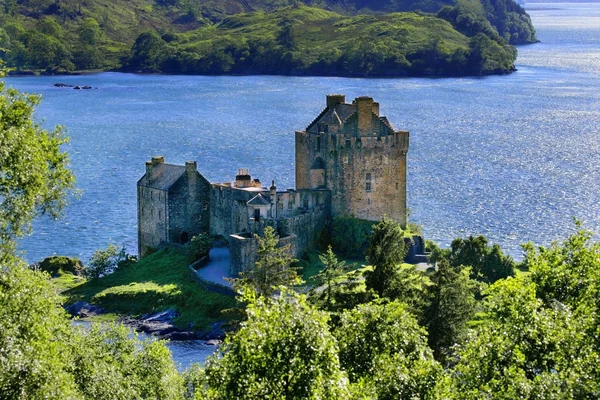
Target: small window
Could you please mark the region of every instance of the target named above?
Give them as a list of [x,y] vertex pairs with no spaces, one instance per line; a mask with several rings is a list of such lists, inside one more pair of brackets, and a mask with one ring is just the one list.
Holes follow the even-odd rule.
[[319,135],[317,138],[317,151],[320,151],[321,145],[321,138]]
[[158,212],[159,220],[162,220],[162,212],[159,210]]
[[366,173],[366,179],[367,181],[371,181],[372,177],[372,174],[370,173]]
[[154,209],[151,209],[151,217],[154,217]]
[[399,186],[398,182],[396,182],[395,185],[396,190],[398,190]]
[[290,200],[288,203],[288,210],[292,210],[293,206],[292,202]]
[[150,191],[150,197],[151,201],[153,198],[153,193],[154,192]]
[[371,182],[372,178],[372,174],[370,173],[366,173],[365,178],[366,182],[365,183],[365,189],[367,192],[371,192],[372,190],[372,186]]
[[371,192],[371,182],[366,182],[365,188],[367,192]]
[[256,208],[255,210],[254,208],[254,219],[255,221],[259,221],[260,219],[260,209]]

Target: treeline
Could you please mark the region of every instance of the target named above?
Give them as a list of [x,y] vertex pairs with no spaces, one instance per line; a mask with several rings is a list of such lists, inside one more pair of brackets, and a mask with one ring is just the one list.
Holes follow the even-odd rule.
[[[102,0],[74,3],[68,8],[69,2],[12,2],[5,0],[5,6],[0,8],[0,57],[19,71],[42,71],[53,73],[86,70],[116,70],[189,74],[268,74],[346,76],[380,76],[475,75],[505,73],[513,70],[517,51],[508,42],[522,43],[535,41],[535,34],[526,14],[518,14],[519,7],[511,0],[486,0],[486,4],[462,0],[454,6],[445,6],[436,14],[395,13],[346,16],[314,7],[296,6],[229,16],[225,14],[208,12],[210,2],[199,8],[190,8],[188,2],[148,4],[142,9],[132,3],[108,2]],[[357,8],[346,4],[345,11],[370,9],[368,4]],[[106,13],[109,8],[115,9],[114,13]],[[264,8],[281,4],[268,4]]]

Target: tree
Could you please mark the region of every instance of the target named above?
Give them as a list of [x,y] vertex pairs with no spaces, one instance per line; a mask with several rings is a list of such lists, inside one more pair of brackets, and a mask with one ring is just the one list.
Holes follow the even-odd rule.
[[347,371],[351,383],[370,387],[369,393],[378,393],[379,398],[431,398],[431,394],[435,386],[436,378],[441,372],[441,367],[433,358],[431,351],[426,345],[426,331],[419,326],[415,318],[400,301],[380,304],[374,303],[360,305],[352,310],[344,311],[340,317],[339,325],[333,332],[339,344],[339,357],[342,368]]
[[186,244],[188,261],[191,263],[201,259],[201,258],[209,255],[212,244],[212,240],[208,234],[202,233],[193,237],[190,242]]
[[451,267],[447,261],[443,260],[438,265],[437,269],[431,277],[432,285],[428,287],[428,303],[423,314],[422,323],[428,330],[428,344],[432,349],[437,360],[443,362],[452,346],[461,342],[467,332],[467,322],[473,317],[476,305],[475,294],[477,283],[469,278],[470,272],[469,268],[463,268],[459,269]]
[[125,248],[121,246],[115,246],[114,244],[110,244],[105,250],[96,250],[93,254],[85,270],[85,275],[91,279],[97,279],[105,275],[112,273],[119,265],[119,264],[127,259]]
[[324,267],[315,277],[316,287],[325,286],[324,291],[326,295],[325,302],[325,308],[330,309],[333,298],[332,294],[332,290],[334,290],[336,281],[345,274],[347,267],[345,261],[339,261],[333,252],[331,246],[329,246],[327,252],[318,256]]
[[[69,159],[66,152],[61,151],[61,146],[68,141],[60,127],[50,132],[41,128],[33,119],[33,111],[42,99],[38,96],[22,94],[13,89],[5,89],[4,83],[0,81],[0,260],[14,249],[14,240],[30,232],[31,222],[34,217],[43,214],[58,217],[66,204],[67,194],[74,186],[74,177],[69,168]],[[0,69],[0,79],[5,73]]]
[[403,262],[407,252],[402,229],[399,224],[392,220],[384,218],[381,222],[374,226],[373,231],[366,254],[366,261],[374,268],[372,272],[366,274],[366,284],[367,288],[375,290],[380,296],[385,296],[387,290],[390,288],[396,274],[398,266]]
[[155,72],[160,70],[162,63],[167,59],[167,46],[163,39],[154,31],[148,31],[140,34],[137,38],[131,49],[131,54],[128,63],[130,69],[148,72]]
[[315,309],[308,305],[304,296],[295,294],[292,290],[284,290],[281,296],[269,300],[247,289],[244,299],[249,303],[247,311],[248,320],[241,323],[241,329],[226,338],[220,354],[214,356],[207,361],[203,386],[195,389],[198,398],[231,398],[292,399],[309,398],[334,399],[347,397],[347,383],[339,364],[335,339],[329,331],[327,313]]
[[290,255],[290,245],[277,247],[279,239],[272,227],[269,226],[264,229],[264,233],[262,237],[255,235],[258,242],[257,258],[254,265],[251,269],[240,274],[241,278],[233,279],[234,285],[241,286],[250,286],[257,294],[270,298],[280,286],[292,286],[300,283],[301,281],[297,274],[296,269],[289,265],[293,262],[297,260]]

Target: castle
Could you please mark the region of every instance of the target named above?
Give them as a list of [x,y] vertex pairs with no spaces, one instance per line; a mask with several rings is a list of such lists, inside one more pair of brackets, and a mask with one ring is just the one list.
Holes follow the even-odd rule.
[[406,226],[406,159],[409,143],[409,132],[394,130],[387,118],[379,115],[379,104],[370,97],[358,97],[351,103],[346,103],[344,95],[328,95],[325,108],[306,129],[295,133],[296,189],[278,191],[273,180],[267,189],[259,179],[253,179],[247,169],[239,169],[234,182],[210,183],[198,172],[196,162],[186,162],[185,166],[166,164],[163,157],[153,157],[146,165],[146,174],[137,182],[138,200],[138,251],[142,257],[151,249],[167,243],[185,243],[195,235],[205,232],[227,238],[230,246],[231,273],[235,274],[252,267],[258,243],[253,234],[261,234],[266,226],[273,226],[280,237],[280,244],[289,244],[297,256],[312,244],[332,217],[344,215],[375,221],[385,216]]

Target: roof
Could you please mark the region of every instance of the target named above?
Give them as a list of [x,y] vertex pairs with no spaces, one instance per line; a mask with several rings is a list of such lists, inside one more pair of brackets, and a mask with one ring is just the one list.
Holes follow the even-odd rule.
[[[314,120],[307,128],[306,130],[317,134],[318,128],[318,124],[337,125],[346,124],[351,117],[356,114],[358,109],[356,104],[338,103],[333,106],[325,108]],[[384,116],[377,116],[381,124],[391,131],[394,130],[388,119]]]
[[150,180],[146,173],[138,183],[138,185],[162,190],[169,190],[186,172],[186,167],[178,165],[160,163],[152,167],[152,176]]
[[264,197],[261,193],[259,193],[247,202],[247,205],[254,206],[270,206],[271,204],[269,200]]

